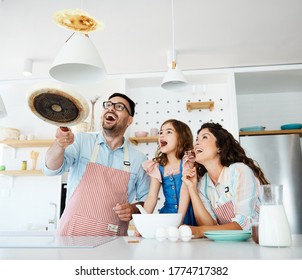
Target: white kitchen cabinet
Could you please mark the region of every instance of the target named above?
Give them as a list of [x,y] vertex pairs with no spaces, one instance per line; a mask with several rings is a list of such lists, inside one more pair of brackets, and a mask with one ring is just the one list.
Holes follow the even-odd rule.
[[281,125],[293,123],[302,123],[302,112],[301,108],[302,100],[302,65],[281,65],[279,66],[253,67],[236,69],[234,74],[235,80],[238,117],[238,124],[239,128],[255,126],[264,126],[266,131],[280,130]]
[[[39,161],[41,166],[46,150],[54,140],[34,140],[27,140],[23,141],[15,140],[6,140],[0,142],[4,151],[2,162],[4,161],[7,170],[0,172],[0,219],[1,221],[0,230],[41,230],[50,229],[54,226],[50,223],[56,215],[56,222],[59,218],[59,213],[55,212],[53,205],[56,205],[56,208],[60,209],[61,189],[61,176],[57,176],[45,177],[38,163],[36,170],[30,170],[30,157],[31,148],[39,152]],[[23,160],[29,160],[28,170],[17,170]],[[14,152],[15,157],[11,156]]]

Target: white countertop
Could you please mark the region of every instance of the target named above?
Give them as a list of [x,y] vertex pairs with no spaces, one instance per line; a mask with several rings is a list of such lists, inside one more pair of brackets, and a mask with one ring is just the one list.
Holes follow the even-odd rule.
[[[256,244],[251,240],[239,242],[217,242],[206,239],[195,239],[188,242],[179,241],[175,242],[167,241],[160,242],[155,239],[148,239],[133,237],[100,238],[97,243],[95,240],[91,244],[88,237],[78,237],[81,241],[79,247],[76,241],[77,237],[73,237],[73,242],[69,243],[55,241],[56,237],[44,236],[46,242],[42,242],[44,237],[31,236],[37,241],[35,245],[31,244],[26,241],[29,237],[16,236],[8,238],[17,238],[17,243],[12,246],[3,246],[5,241],[4,236],[0,236],[0,259],[5,260],[58,260],[62,259],[67,260],[109,260],[113,259],[124,260],[136,260],[140,259],[157,260],[170,260],[172,259],[179,260],[255,260],[267,259],[268,260],[279,260],[302,259],[302,235],[293,235],[293,242],[291,247],[285,248],[279,248],[263,247]],[[22,240],[18,238],[25,238],[22,246]],[[87,242],[82,243],[85,238]]]

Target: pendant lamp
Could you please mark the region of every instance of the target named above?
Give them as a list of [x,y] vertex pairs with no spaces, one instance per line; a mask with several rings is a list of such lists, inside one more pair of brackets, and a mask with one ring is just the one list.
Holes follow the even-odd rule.
[[3,101],[0,95],[0,118],[3,118],[7,116],[7,112]]
[[170,90],[177,90],[185,88],[188,85],[186,80],[180,69],[177,67],[176,58],[176,52],[174,48],[174,0],[171,1],[172,11],[172,59],[172,63],[162,82],[161,86],[163,89]]
[[172,67],[170,68],[169,69],[164,78],[162,82],[161,87],[167,90],[176,90],[185,88],[187,86],[187,82],[183,74],[179,68],[177,67],[176,62],[174,59],[172,62]]
[[59,53],[55,59],[49,71],[50,75],[55,79],[62,82],[74,84],[81,84],[94,83],[101,82],[106,76],[106,70],[101,58],[96,48],[90,39],[88,35],[81,32],[74,32],[67,40]]
[[32,74],[33,64],[33,60],[31,59],[25,59],[24,64],[24,66],[22,74],[25,76],[31,76]]

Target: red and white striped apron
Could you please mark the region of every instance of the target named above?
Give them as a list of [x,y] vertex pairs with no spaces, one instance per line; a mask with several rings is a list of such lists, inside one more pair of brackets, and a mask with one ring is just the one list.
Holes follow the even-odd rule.
[[126,164],[129,158],[128,151],[128,147],[124,145],[124,170],[120,170],[95,163],[99,149],[99,144],[96,142],[92,156],[80,181],[68,203],[62,215],[57,233],[60,235],[71,236],[111,236],[118,235],[122,236],[127,235],[128,222],[121,221],[112,208],[118,203],[128,203],[128,184],[130,177],[130,166]]
[[221,225],[223,224],[232,222],[232,218],[235,218],[235,216],[233,202],[231,201],[229,201],[220,206],[215,208],[213,208],[213,210],[216,216],[218,224]]

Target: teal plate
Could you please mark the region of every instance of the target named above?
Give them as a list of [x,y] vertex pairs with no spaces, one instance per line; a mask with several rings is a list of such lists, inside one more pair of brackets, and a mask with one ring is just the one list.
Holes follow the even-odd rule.
[[250,234],[250,232],[249,231],[241,230],[214,230],[210,231],[206,231],[205,233],[209,235],[234,235],[241,234],[239,235],[244,234]]
[[250,127],[240,128],[240,131],[245,132],[261,131],[265,130],[265,127],[261,126],[254,126]]
[[283,125],[280,127],[282,131],[283,130],[289,130],[296,129],[300,129],[302,128],[302,124],[287,124]]
[[220,242],[231,241],[245,241],[251,238],[251,233],[247,231],[234,230],[230,230],[228,231],[208,231],[203,234],[207,237],[207,238],[211,240]]

